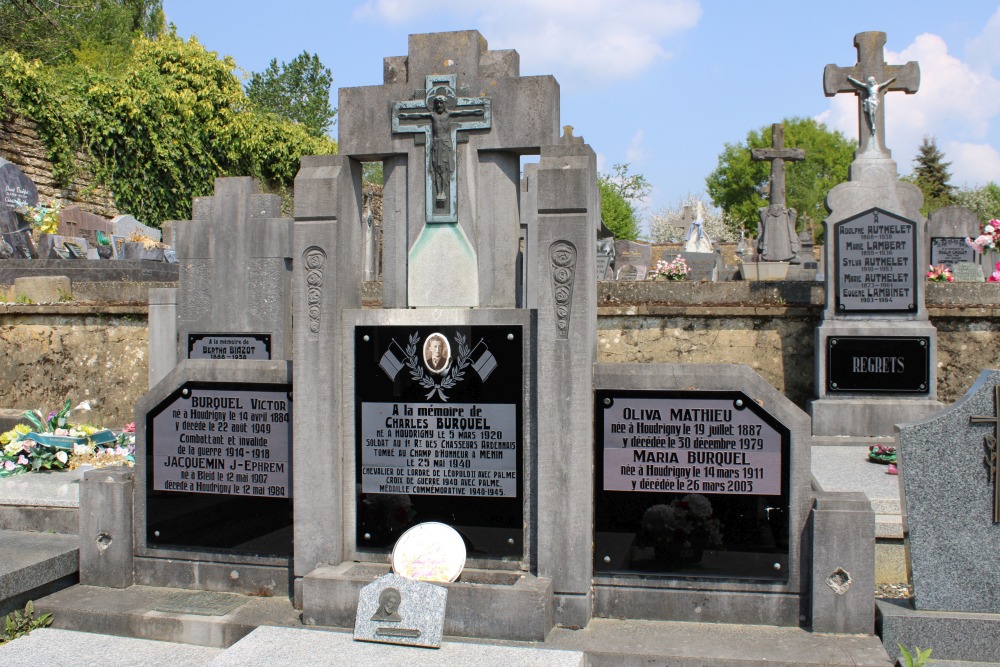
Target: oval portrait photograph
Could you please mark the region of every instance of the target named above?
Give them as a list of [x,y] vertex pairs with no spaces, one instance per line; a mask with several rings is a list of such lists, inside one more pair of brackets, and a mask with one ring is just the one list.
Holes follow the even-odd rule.
[[440,375],[446,372],[450,366],[451,358],[450,344],[443,334],[435,332],[429,335],[425,340],[423,347],[423,360],[426,367],[430,372]]

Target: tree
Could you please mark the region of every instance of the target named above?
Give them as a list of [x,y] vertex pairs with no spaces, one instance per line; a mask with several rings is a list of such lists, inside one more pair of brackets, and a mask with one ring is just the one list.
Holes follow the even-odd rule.
[[652,241],[661,243],[672,242],[683,239],[689,224],[684,218],[684,207],[691,207],[692,212],[696,211],[697,205],[700,201],[704,208],[704,229],[707,235],[714,241],[736,241],[739,237],[739,231],[725,216],[721,210],[711,207],[705,200],[705,196],[697,196],[689,193],[686,197],[682,199],[673,207],[662,209],[650,216],[650,236]]
[[613,165],[614,174],[599,174],[598,181],[601,197],[601,213],[604,224],[614,235],[616,239],[636,240],[640,235],[639,214],[636,205],[649,194],[650,185],[642,174],[629,174],[629,163],[621,163]]
[[962,188],[955,193],[955,200],[957,205],[965,207],[974,211],[983,222],[993,219],[1000,219],[1000,185],[994,182],[977,188]]
[[[811,119],[797,117],[783,120],[786,146],[800,148],[806,151],[806,159],[799,162],[786,162],[786,206],[797,210],[800,227],[805,224],[805,217],[817,222],[826,216],[824,200],[830,189],[849,178],[849,168],[856,145],[839,132],[831,132],[826,126]],[[768,205],[766,196],[770,175],[770,163],[751,161],[750,149],[771,147],[771,125],[748,132],[745,142],[726,145],[718,160],[718,166],[706,179],[707,190],[714,204],[722,209],[726,217],[739,228],[745,229],[752,235],[756,233],[759,221],[759,208]]]
[[934,137],[929,137],[925,135],[914,159],[915,167],[910,180],[919,187],[924,195],[924,202],[920,212],[925,216],[934,210],[954,203],[954,188],[948,184],[950,177],[948,169],[950,162],[944,162],[944,155],[938,148]]
[[258,109],[276,114],[281,118],[303,124],[312,136],[319,137],[325,136],[332,123],[337,111],[330,106],[330,92],[333,80],[331,71],[323,65],[317,55],[304,51],[290,62],[280,64],[273,58],[265,72],[251,74],[246,90],[247,96]]
[[1,0],[0,5],[0,42],[6,50],[16,51],[28,60],[37,59],[48,65],[73,63],[81,58],[93,60],[100,57],[108,61],[120,61],[130,52],[132,41],[137,37],[155,38],[164,32],[164,17],[161,0],[77,0],[70,2],[55,0]]

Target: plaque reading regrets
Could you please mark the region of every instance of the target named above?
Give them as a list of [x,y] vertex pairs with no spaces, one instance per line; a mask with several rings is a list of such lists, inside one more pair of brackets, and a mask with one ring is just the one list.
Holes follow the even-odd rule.
[[782,487],[782,437],[776,429],[748,408],[749,399],[743,398],[664,398],[607,397],[598,406],[603,409],[603,487],[605,491],[634,491],[691,492],[709,494],[780,495]]
[[895,311],[912,312],[916,310],[916,275],[917,269],[916,224],[880,209],[873,209],[835,225],[837,296],[837,310],[841,312],[862,311]]
[[356,476],[358,492],[358,548],[389,548],[410,525],[435,520],[455,528],[471,543],[470,553],[507,556],[520,554],[523,547],[523,479],[522,472],[523,338],[521,325],[431,326],[360,326],[355,328],[356,426]]

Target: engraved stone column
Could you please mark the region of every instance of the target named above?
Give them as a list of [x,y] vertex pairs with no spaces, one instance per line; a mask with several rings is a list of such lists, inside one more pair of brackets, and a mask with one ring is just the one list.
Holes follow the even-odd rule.
[[[294,486],[296,490],[294,548],[294,573],[297,579],[321,565],[341,563],[344,551],[343,494],[354,492],[336,483],[341,477],[342,419],[351,419],[351,415],[341,415],[342,370],[337,360],[341,358],[342,339],[339,333],[339,313],[346,308],[360,308],[363,235],[361,212],[361,163],[342,156],[305,156],[295,180],[295,214],[293,251],[295,268],[292,288],[295,322],[293,456]],[[296,585],[296,601],[301,601],[300,589]]]
[[538,246],[535,261],[537,269],[538,339],[538,573],[553,580],[556,621],[570,627],[585,627],[592,614],[593,454],[593,366],[596,360],[596,285],[595,276],[596,233],[601,221],[596,182],[596,157],[588,145],[560,145],[543,147],[537,173]]

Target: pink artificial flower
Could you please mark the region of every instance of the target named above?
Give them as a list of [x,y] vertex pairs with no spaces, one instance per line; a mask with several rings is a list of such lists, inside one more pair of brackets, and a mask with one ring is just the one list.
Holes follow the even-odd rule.
[[889,463],[887,467],[886,474],[893,475],[898,475],[898,469],[896,464]]
[[[131,423],[126,424],[123,429],[123,432],[130,433],[134,433],[135,431],[135,422],[131,422]],[[1000,263],[997,264],[1000,265]]]
[[23,454],[18,456],[17,464],[20,465],[24,466],[29,465],[29,461]]
[[15,465],[13,461],[8,460],[4,462],[4,468],[9,472],[14,470],[16,466]]

